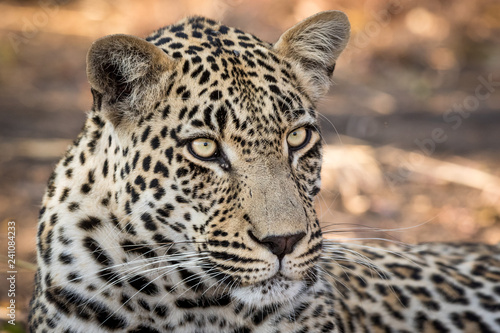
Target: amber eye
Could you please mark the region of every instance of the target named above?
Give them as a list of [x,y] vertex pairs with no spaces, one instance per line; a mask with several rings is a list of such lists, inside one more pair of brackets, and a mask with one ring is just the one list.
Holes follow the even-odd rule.
[[297,150],[303,148],[309,142],[310,138],[310,130],[305,127],[301,127],[294,130],[288,134],[287,141],[289,147],[293,150]]
[[215,157],[218,150],[217,144],[214,140],[206,138],[199,138],[194,140],[190,144],[190,150],[193,155],[198,158],[203,160],[210,159],[213,157]]

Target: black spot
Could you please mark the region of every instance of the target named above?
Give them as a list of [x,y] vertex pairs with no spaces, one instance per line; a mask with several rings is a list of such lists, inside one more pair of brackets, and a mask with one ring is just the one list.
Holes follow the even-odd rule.
[[158,288],[156,284],[150,281],[146,278],[142,276],[138,275],[136,275],[128,280],[128,283],[137,290],[148,295],[154,295],[158,294]]
[[67,275],[68,282],[76,283],[80,283],[82,280],[82,278],[79,274],[75,272],[72,272]]
[[231,303],[231,299],[228,295],[216,298],[211,298],[201,297],[197,299],[184,299],[182,298],[175,301],[176,306],[180,308],[187,309],[199,307],[202,308],[206,308],[214,306],[218,306],[223,307],[228,305]]
[[80,228],[86,231],[90,231],[95,229],[101,225],[101,220],[96,217],[90,216],[88,218],[80,220],[80,221],[78,224],[79,228]]
[[141,138],[141,142],[145,142],[147,139],[150,133],[151,129],[150,125],[149,127],[148,125],[143,132]]
[[40,209],[38,218],[41,219],[41,218],[44,214],[46,211],[46,206],[44,206]]
[[328,322],[324,325],[323,326],[321,330],[322,333],[327,333],[332,332],[335,327],[334,323],[330,321]]
[[81,152],[80,156],[79,157],[81,165],[84,165],[86,160],[84,152]]
[[148,246],[144,244],[140,243],[134,243],[130,240],[126,240],[121,243],[121,245],[123,249],[126,253],[133,253],[148,258],[155,258],[157,255],[155,251],[154,251]]
[[188,203],[189,201],[183,197],[181,196],[176,196],[175,199],[178,203]]
[[275,304],[271,305],[265,306],[259,310],[254,312],[252,317],[252,321],[254,325],[258,325],[264,321],[269,315],[280,308],[280,304]]
[[277,81],[274,76],[268,75],[266,75],[268,74],[264,75],[264,79],[269,82],[272,83],[276,83]]
[[[191,74],[191,77],[194,78],[196,77],[203,71],[204,67],[203,65],[199,65]],[[193,62],[194,64],[194,61]]]
[[192,126],[197,127],[201,127],[205,124],[201,121],[196,119],[191,122]]
[[198,56],[196,56],[191,59],[193,63],[194,64],[201,63],[202,61],[202,59]]
[[58,216],[57,213],[55,213],[51,215],[50,218],[50,225],[52,226],[56,224],[58,220]]
[[210,95],[210,97],[209,95],[210,100],[214,101],[218,100],[222,98],[222,92],[219,90],[214,90]]
[[167,157],[168,161],[168,162],[170,165],[173,157],[173,149],[174,148],[170,147],[169,148],[165,150],[165,156]]
[[[131,215],[132,213],[132,211],[130,207],[130,203],[128,200],[125,204],[125,210],[128,215]],[[128,225],[130,225],[129,223]]]
[[141,325],[136,328],[128,331],[128,333],[160,333],[159,331],[149,326],[143,325]]
[[159,161],[158,161],[155,166],[154,169],[154,173],[159,173],[164,176],[162,177],[168,178],[169,176],[169,171],[167,167],[162,163]]
[[160,141],[158,136],[155,136],[151,141],[150,143],[153,150],[157,149],[160,145]]
[[151,307],[149,305],[146,301],[142,299],[138,299],[137,302],[143,309],[149,312],[151,311]]
[[146,184],[143,177],[139,175],[138,175],[135,180],[134,183],[139,186],[142,191],[144,191],[146,187]]
[[205,125],[212,129],[214,128],[211,118],[212,111],[212,107],[210,106],[206,108],[205,109],[203,113],[204,113],[204,119]]
[[158,187],[155,192],[154,197],[156,200],[160,200],[165,194],[166,193],[164,188],[160,187]]
[[164,37],[160,39],[154,43],[155,45],[160,46],[169,42],[172,40],[170,37]]
[[60,197],[59,200],[60,202],[64,202],[67,198],[69,194],[70,190],[69,188],[64,188],[63,192]]
[[190,62],[187,60],[186,60],[183,65],[183,74],[185,75],[189,72],[190,66]]
[[183,107],[179,113],[179,120],[182,120],[184,117],[188,109],[186,108],[188,107],[184,107],[184,109]]
[[174,33],[184,31],[184,25],[180,24],[178,25],[173,25],[170,29],[171,32]]
[[219,128],[219,132],[224,134],[224,130],[226,126],[227,120],[227,111],[225,107],[223,106],[221,106],[216,112],[215,116]]
[[82,185],[81,188],[81,192],[84,194],[88,194],[91,190],[91,186],[88,184],[86,183]]
[[207,70],[205,70],[201,76],[199,82],[200,85],[202,85],[208,82],[210,78],[210,72]]
[[162,112],[162,118],[165,119],[167,118],[170,113],[170,105],[167,105]]
[[109,166],[108,159],[106,159],[103,165],[103,167],[102,172],[104,177],[107,177],[108,173],[108,170]]
[[273,92],[274,94],[281,95],[281,92],[279,88],[275,85],[269,85],[269,87],[272,93]]
[[178,308],[187,309],[189,309],[194,308],[198,306],[198,304],[195,300],[187,299],[177,299],[175,303]]
[[181,43],[173,43],[169,45],[169,48],[175,49],[179,49],[183,47],[183,44]]
[[71,179],[72,177],[73,169],[69,168],[70,169],[67,169],[65,173],[66,177]]
[[179,178],[186,176],[188,173],[188,169],[182,167],[178,169],[177,168],[176,175]]
[[59,256],[59,261],[63,264],[68,265],[72,263],[74,258],[73,257],[71,254],[65,253],[61,253]]
[[160,215],[166,218],[170,217],[170,212],[175,210],[174,206],[171,204],[165,204],[162,208],[158,209],[157,210],[156,212]]
[[63,162],[63,166],[67,167],[72,161],[73,161],[74,157],[73,155],[69,155],[67,156],[66,156]]
[[107,254],[101,247],[99,243],[94,239],[90,237],[86,237],[83,241],[83,246],[90,251],[91,256],[99,263],[104,266],[110,266],[113,262],[112,260]]
[[58,310],[63,313],[67,314],[71,311],[70,310],[66,304],[65,300],[60,300],[58,296],[57,298],[50,289],[46,289],[48,290],[45,290],[45,297],[47,301],[48,302],[55,305]]
[[46,322],[48,327],[52,329],[56,328],[57,324],[57,321],[51,318],[46,318]]
[[145,228],[149,230],[153,231],[157,230],[157,227],[149,213],[144,213],[141,215],[141,219],[144,223]]
[[149,187],[150,188],[154,188],[159,186],[159,183],[158,179],[154,178],[156,179],[151,180]]
[[167,306],[161,305],[157,305],[154,310],[154,311],[158,317],[164,318],[168,315],[168,311],[169,311]]
[[79,204],[75,202],[71,202],[68,206],[68,210],[71,212],[73,212],[79,209]]
[[143,159],[143,167],[144,171],[149,171],[151,163],[151,158],[152,157],[148,156]]

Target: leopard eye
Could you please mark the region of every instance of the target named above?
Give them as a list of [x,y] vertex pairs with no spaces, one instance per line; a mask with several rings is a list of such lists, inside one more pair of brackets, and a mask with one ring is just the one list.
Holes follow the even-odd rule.
[[196,157],[200,159],[205,160],[210,159],[216,156],[218,149],[217,143],[214,140],[206,138],[200,138],[193,140],[190,144],[190,152]]
[[287,141],[288,145],[291,150],[298,150],[306,146],[309,141],[311,136],[310,131],[307,127],[301,127],[294,130],[288,134]]

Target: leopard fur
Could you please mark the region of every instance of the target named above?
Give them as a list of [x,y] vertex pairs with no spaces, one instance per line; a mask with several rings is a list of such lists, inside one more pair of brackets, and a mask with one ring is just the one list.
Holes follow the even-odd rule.
[[313,202],[320,188],[321,138],[314,104],[326,93],[336,61],[349,39],[350,25],[344,13],[331,10],[314,15],[289,29],[272,45],[252,35],[201,17],[191,17],[156,31],[145,39],[123,35],[109,36],[94,42],[87,56],[87,72],[94,100],[83,131],[56,167],[50,179],[40,213],[38,231],[38,265],[29,321],[31,332],[152,332],[409,332],[500,332],[500,249],[496,246],[472,244],[422,244],[409,249],[399,245],[347,244],[323,239]]

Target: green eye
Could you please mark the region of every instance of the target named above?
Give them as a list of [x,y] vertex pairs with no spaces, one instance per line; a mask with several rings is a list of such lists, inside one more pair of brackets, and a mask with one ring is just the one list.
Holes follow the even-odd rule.
[[209,159],[215,156],[218,150],[217,144],[214,140],[206,138],[199,138],[194,140],[190,144],[190,150],[193,155],[198,158],[203,160],[205,159]]
[[288,134],[287,141],[289,147],[293,150],[297,150],[302,148],[309,142],[310,138],[310,130],[305,127],[301,127],[294,130]]

